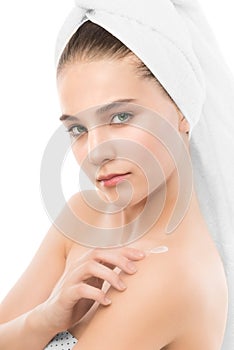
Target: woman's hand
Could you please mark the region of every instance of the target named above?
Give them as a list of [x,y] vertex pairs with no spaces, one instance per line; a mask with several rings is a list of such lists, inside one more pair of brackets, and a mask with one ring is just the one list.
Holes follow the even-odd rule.
[[[48,327],[56,332],[55,333],[71,328],[86,314],[95,301],[107,306],[111,303],[105,299],[105,292],[101,290],[105,279],[111,285],[119,291],[123,291],[125,288],[119,276],[113,269],[117,267],[129,274],[135,273],[137,269],[131,269],[130,265],[136,266],[131,260],[141,260],[144,256],[144,252],[134,248],[126,247],[122,247],[117,249],[91,249],[74,262],[64,273],[59,280],[48,299],[41,305],[44,319],[48,323]],[[143,256],[138,255],[141,252]]]

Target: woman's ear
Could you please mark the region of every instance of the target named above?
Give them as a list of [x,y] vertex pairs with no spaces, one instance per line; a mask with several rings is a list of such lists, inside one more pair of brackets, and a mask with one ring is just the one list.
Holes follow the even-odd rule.
[[190,127],[188,122],[180,110],[178,108],[179,122],[178,127],[180,132],[184,133],[189,134]]

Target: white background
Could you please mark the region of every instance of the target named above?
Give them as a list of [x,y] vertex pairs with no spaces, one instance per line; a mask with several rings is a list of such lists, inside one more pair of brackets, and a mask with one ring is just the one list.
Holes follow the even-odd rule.
[[[60,124],[58,120],[61,112],[57,96],[54,65],[54,47],[57,33],[67,14],[73,5],[73,0],[42,0],[38,1],[26,0],[12,0],[1,2],[0,11],[0,109],[1,116],[0,139],[1,162],[0,167],[0,208],[1,212],[0,231],[0,300],[4,297],[28,265],[41,241],[51,224],[44,209],[40,192],[40,166],[43,153],[49,139]],[[233,0],[200,0],[204,9],[206,16],[213,29],[227,63],[234,74],[234,58],[233,35],[234,31],[233,14],[234,7]],[[65,186],[64,193],[67,198],[78,189],[74,181],[71,186]],[[71,181],[65,181],[68,185]],[[71,174],[73,168],[71,163]]]

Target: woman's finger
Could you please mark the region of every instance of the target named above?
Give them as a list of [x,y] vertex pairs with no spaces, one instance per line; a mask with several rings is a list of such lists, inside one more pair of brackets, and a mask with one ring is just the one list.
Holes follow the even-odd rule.
[[74,271],[73,279],[74,283],[84,282],[90,278],[91,277],[97,277],[108,282],[115,288],[121,291],[125,289],[126,287],[122,280],[120,278],[118,274],[104,265],[101,264],[93,260],[89,260],[84,263],[76,269]]
[[105,292],[99,289],[92,286],[88,285],[84,283],[80,283],[71,287],[70,291],[70,295],[71,301],[72,299],[74,303],[79,301],[81,298],[85,298],[94,300],[105,305],[111,304],[110,303],[110,301],[106,296]]
[[90,254],[94,260],[106,266],[111,269],[114,269],[116,266],[127,273],[131,273],[129,274],[136,272],[136,266],[132,260],[141,260],[145,255],[145,254],[142,250],[143,256],[142,254],[140,255],[138,250],[131,248],[127,247],[129,248],[123,247],[125,248],[112,249],[111,251],[110,249],[106,250],[97,249],[91,252],[90,253]]

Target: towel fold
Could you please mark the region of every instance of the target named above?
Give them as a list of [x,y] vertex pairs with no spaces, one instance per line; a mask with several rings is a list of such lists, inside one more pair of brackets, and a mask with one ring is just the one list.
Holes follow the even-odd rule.
[[228,318],[225,333],[222,350],[234,350],[234,344],[234,199],[234,78],[223,57],[214,35],[198,1],[194,0],[114,0],[76,0],[75,5],[65,21],[58,35],[55,50],[55,67],[57,67],[60,56],[68,41],[74,33],[85,21],[90,20],[106,29],[120,40],[139,57],[157,78],[175,102],[190,124],[190,131],[189,135],[191,160],[193,165],[195,187],[201,210],[223,261],[228,284],[229,298]]

